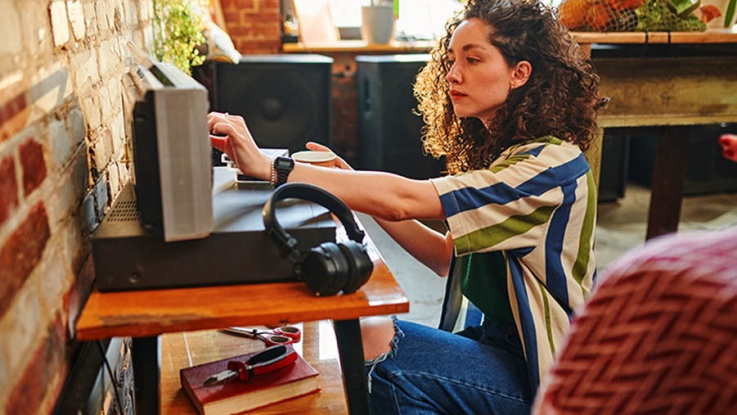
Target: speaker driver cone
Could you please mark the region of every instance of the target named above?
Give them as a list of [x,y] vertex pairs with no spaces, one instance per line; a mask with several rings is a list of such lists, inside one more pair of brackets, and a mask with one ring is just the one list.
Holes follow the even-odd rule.
[[305,149],[305,142],[314,141],[329,145],[330,117],[330,78],[332,59],[317,56],[296,58],[275,55],[246,57],[237,65],[227,64],[217,64],[216,84],[217,93],[214,105],[217,110],[243,116],[255,140],[260,147],[269,148],[288,148],[291,153]]

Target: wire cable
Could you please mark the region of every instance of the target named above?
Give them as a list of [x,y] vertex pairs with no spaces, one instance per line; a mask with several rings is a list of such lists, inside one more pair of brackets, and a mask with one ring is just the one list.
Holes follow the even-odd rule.
[[107,359],[106,354],[102,345],[102,340],[96,341],[99,350],[103,359],[104,364],[110,377],[113,387],[116,398],[118,408],[121,415],[126,414],[124,413],[121,398],[118,385],[110,365]]

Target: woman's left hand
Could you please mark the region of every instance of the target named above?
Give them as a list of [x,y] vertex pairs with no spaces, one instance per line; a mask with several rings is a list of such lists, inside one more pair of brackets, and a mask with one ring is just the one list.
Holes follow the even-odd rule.
[[[330,148],[321,144],[314,142],[308,142],[304,145],[308,150],[315,151],[323,151],[330,152],[335,154]],[[336,167],[343,169],[350,170],[354,170],[345,160],[340,157],[336,155]]]

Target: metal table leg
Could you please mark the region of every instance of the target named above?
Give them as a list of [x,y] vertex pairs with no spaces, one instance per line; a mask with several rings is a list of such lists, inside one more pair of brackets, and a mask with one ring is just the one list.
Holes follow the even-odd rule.
[[158,415],[160,408],[159,386],[160,382],[160,365],[161,359],[160,350],[160,336],[132,338],[132,361],[134,374],[135,396],[135,413],[138,415]]
[[366,373],[364,369],[364,357],[359,319],[352,320],[334,321],[334,325],[346,392],[349,412],[352,415],[369,415],[371,411],[370,406]]

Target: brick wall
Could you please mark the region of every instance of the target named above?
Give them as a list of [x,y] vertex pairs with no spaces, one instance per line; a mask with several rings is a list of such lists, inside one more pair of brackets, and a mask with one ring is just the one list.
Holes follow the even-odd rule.
[[281,29],[280,0],[220,0],[221,7],[226,24],[226,29],[232,40],[237,50],[244,54],[273,54],[281,52]]
[[140,45],[151,44],[151,0],[7,0],[2,2],[0,56],[0,414],[46,414],[51,412],[67,376],[76,345],[73,339],[73,327],[93,280],[89,235],[131,174],[125,160],[125,122],[122,110],[121,77],[127,67],[125,42],[131,40]]

